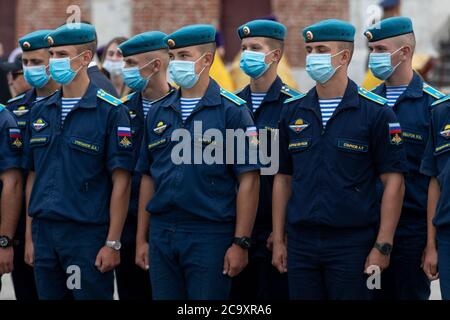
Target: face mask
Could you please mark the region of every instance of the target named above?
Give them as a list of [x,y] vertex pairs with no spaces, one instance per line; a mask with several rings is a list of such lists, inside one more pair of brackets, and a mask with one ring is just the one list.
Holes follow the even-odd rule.
[[156,60],[154,59],[152,60],[141,67],[136,67],[122,68],[122,73],[124,81],[125,84],[132,89],[136,91],[141,91],[143,90],[147,87],[149,80],[153,74],[153,73],[147,77],[143,78],[140,73],[141,72],[139,71]]
[[204,56],[203,54],[200,58],[195,61],[186,61],[174,60],[170,61],[168,69],[170,76],[175,83],[179,86],[183,88],[187,88],[188,89],[193,87],[197,82],[199,78],[205,67],[201,70],[199,74],[195,74],[195,66],[196,62],[200,60]]
[[47,84],[50,78],[46,71],[47,67],[48,66],[42,65],[39,66],[23,67],[25,81],[26,80],[32,87],[37,88],[41,88]]
[[106,70],[113,76],[121,75],[122,70],[124,63],[123,61],[115,61],[107,59],[108,60],[105,60],[102,66]]
[[261,52],[249,51],[251,50],[246,50],[241,54],[240,64],[240,68],[249,76],[254,79],[258,78],[264,74],[268,69],[273,62],[267,63],[265,61],[265,57],[274,51],[268,52],[270,53],[265,54]]
[[78,55],[72,58],[50,58],[49,65],[50,74],[55,81],[60,84],[65,85],[69,84],[75,77],[77,73],[82,67],[75,71],[71,69],[70,62],[74,59],[82,55],[85,52],[83,52]]
[[341,65],[336,68],[334,68],[331,62],[331,58],[341,54],[343,50],[334,55],[328,54],[311,54],[307,55],[306,60],[306,70],[310,77],[314,80],[321,84],[323,84],[330,80],[336,71]]
[[396,68],[400,65],[402,61],[400,61],[394,68],[392,65],[391,56],[403,48],[400,48],[392,53],[386,52],[388,53],[370,53],[369,58],[369,67],[375,77],[381,80],[386,80],[392,75]]

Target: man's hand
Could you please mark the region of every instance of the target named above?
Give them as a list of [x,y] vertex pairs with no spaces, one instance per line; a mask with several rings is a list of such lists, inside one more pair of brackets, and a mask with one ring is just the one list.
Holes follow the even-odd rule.
[[272,251],[273,247],[273,237],[272,232],[271,232],[267,240],[266,244],[266,248],[270,251]]
[[223,274],[228,276],[233,277],[239,274],[245,267],[248,263],[248,250],[242,248],[234,244],[230,247],[229,247],[225,255],[224,260]]
[[422,266],[423,270],[429,279],[430,281],[438,279],[439,275],[438,268],[438,256],[437,251],[435,246],[427,246],[424,251],[422,259]]
[[371,274],[368,269],[371,266],[378,266],[382,272],[384,270],[389,266],[390,258],[390,256],[383,255],[378,249],[374,248],[372,248],[372,249],[366,260],[365,264],[364,273],[369,274]]
[[148,242],[140,242],[136,244],[136,253],[135,262],[138,266],[144,270],[149,270],[149,246]]
[[13,264],[14,252],[12,247],[9,247],[5,248],[0,248],[0,275],[9,273],[13,271]]
[[287,271],[287,255],[286,242],[282,241],[274,241],[273,243],[272,258],[272,265],[281,273],[286,273]]
[[104,246],[100,250],[96,258],[95,265],[101,273],[104,273],[112,270],[117,266],[120,264],[120,252],[108,247]]
[[32,240],[30,239],[26,239],[25,242],[24,259],[26,264],[32,267],[34,266],[34,245]]

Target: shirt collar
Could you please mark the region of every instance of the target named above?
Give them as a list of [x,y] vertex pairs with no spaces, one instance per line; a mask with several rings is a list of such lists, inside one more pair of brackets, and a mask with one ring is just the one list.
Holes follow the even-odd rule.
[[[412,79],[403,93],[399,98],[397,102],[402,98],[421,98],[423,95],[423,81],[421,77],[414,71],[413,73],[413,77]],[[386,87],[387,87],[385,82],[383,82],[380,86],[374,89],[373,92],[380,95],[384,97],[386,96]]]
[[[200,101],[199,100],[199,105],[206,106],[213,106],[220,105],[221,103],[220,88],[218,84],[210,77],[208,87],[204,95]],[[168,107],[178,105],[181,97],[181,89],[178,89],[175,94],[172,95],[160,104],[164,107]]]

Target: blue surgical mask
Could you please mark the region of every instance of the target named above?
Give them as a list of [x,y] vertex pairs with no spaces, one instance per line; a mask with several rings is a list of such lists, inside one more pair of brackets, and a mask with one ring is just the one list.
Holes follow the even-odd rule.
[[153,73],[147,77],[145,78],[141,76],[140,71],[142,69],[156,60],[154,59],[152,60],[141,67],[134,67],[122,68],[122,73],[124,81],[125,84],[130,88],[136,91],[141,91],[145,89],[147,87],[149,80],[153,74]]
[[246,49],[241,55],[240,64],[240,68],[249,76],[254,79],[258,78],[264,74],[268,69],[273,62],[268,63],[264,62],[267,55],[273,52],[273,51],[266,54],[262,52],[251,51]]
[[50,58],[49,64],[49,68],[51,76],[56,82],[65,85],[69,84],[75,77],[77,73],[82,67],[75,71],[71,69],[70,62],[74,59],[82,55],[85,52],[83,52],[78,55],[72,58]]
[[391,56],[403,48],[400,48],[392,53],[387,52],[385,53],[370,53],[369,58],[369,67],[371,71],[375,77],[381,80],[386,80],[392,75],[396,68],[400,65],[402,61],[399,62],[396,66],[392,66]]
[[50,78],[50,77],[46,70],[48,66],[42,65],[37,66],[23,67],[25,81],[26,80],[32,87],[37,88],[41,88],[45,86],[48,82]]
[[330,80],[333,75],[334,75],[336,71],[341,65],[336,68],[333,67],[331,60],[331,58],[340,54],[345,50],[342,50],[334,55],[328,54],[308,54],[306,58],[306,70],[310,77],[314,80],[321,84],[323,84]]
[[201,73],[204,71],[205,67],[201,70],[199,74],[195,74],[195,63],[201,59],[204,55],[203,54],[200,58],[195,61],[188,61],[174,60],[170,61],[168,69],[169,69],[169,73],[172,80],[180,87],[188,89],[193,87],[197,82],[199,78]]

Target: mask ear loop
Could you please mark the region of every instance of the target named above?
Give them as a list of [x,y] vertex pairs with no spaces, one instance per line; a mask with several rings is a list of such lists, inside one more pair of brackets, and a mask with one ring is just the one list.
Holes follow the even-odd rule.
[[[330,59],[338,55],[345,51],[347,49],[344,49],[339,52],[335,54],[330,56]],[[335,73],[341,66],[342,68],[342,64],[338,65],[340,66],[335,67]],[[331,64],[331,61],[330,62]]]
[[[194,63],[196,63],[208,53],[211,53],[209,52],[210,51],[206,52],[196,60],[195,61]],[[204,70],[205,70],[206,66],[206,64],[198,74],[199,77]]]
[[[70,61],[72,61],[72,60],[77,58],[81,56],[82,54],[86,52],[86,50],[84,51],[72,58],[70,58]],[[76,73],[78,73],[83,67],[84,66],[80,66],[75,72]]]
[[[154,58],[154,59],[145,64],[141,67],[140,66],[139,71],[155,61],[156,60],[158,59],[156,58]],[[152,73],[144,79],[148,80],[156,73],[154,72]]]
[[[398,52],[402,49],[404,48],[402,47],[401,47],[395,51],[394,52],[390,54],[391,59],[392,61],[392,55],[393,55]],[[393,67],[394,72],[396,69],[403,61],[400,61],[397,65]]]

